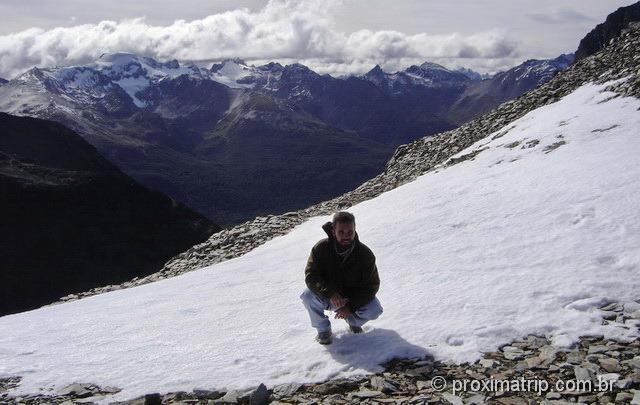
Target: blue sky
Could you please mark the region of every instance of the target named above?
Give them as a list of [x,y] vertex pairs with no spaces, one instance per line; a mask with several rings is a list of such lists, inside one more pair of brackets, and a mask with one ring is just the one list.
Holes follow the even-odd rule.
[[365,72],[378,63],[389,72],[427,61],[440,63],[448,67],[469,67],[484,73],[507,69],[529,58],[549,58],[574,51],[583,36],[619,7],[633,4],[629,1],[601,0],[530,1],[516,0],[471,1],[409,0],[298,0],[184,0],[180,2],[164,0],[115,1],[71,0],[3,0],[0,6],[3,23],[0,29],[0,77],[11,77],[34,65],[45,66],[87,63],[103,52],[130,51],[161,59],[193,60],[203,64],[230,57],[241,57],[255,64],[275,60],[285,63],[302,62],[323,73],[340,74]]

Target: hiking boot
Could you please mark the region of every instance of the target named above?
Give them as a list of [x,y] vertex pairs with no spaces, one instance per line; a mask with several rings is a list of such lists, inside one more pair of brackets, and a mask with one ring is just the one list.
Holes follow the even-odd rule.
[[319,332],[317,336],[316,335],[316,339],[320,344],[324,345],[327,345],[332,343],[332,333],[331,331],[327,331],[325,332]]
[[349,325],[350,331],[355,334],[363,333],[363,331],[362,327]]

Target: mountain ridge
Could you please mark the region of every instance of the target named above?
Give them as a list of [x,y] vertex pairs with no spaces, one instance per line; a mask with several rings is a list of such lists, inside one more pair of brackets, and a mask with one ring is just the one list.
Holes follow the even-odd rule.
[[0,207],[3,217],[0,235],[0,244],[3,255],[0,277],[0,315],[33,309],[57,300],[64,295],[104,285],[122,282],[151,273],[167,259],[189,246],[205,239],[220,228],[206,219],[167,197],[138,184],[105,159],[81,137],[58,123],[25,117],[15,117],[0,112],[0,188],[2,196]]
[[619,8],[614,12],[608,15],[605,21],[599,24],[584,37],[580,42],[578,48],[575,52],[575,59],[577,61],[593,54],[603,48],[613,39],[619,36],[622,30],[632,22],[640,20],[640,1],[628,6]]

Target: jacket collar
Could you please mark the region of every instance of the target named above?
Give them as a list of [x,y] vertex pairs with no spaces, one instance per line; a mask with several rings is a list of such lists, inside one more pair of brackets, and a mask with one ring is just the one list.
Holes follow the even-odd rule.
[[[335,240],[332,230],[333,226],[331,221],[327,221],[322,227],[329,239],[331,241]],[[354,239],[354,243],[358,244],[359,240],[359,239],[357,231],[355,233]]]

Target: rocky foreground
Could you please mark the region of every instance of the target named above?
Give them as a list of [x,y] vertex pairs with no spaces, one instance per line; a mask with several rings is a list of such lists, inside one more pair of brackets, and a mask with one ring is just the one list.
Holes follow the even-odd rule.
[[[599,336],[584,336],[571,349],[555,347],[546,337],[530,335],[501,347],[498,351],[485,353],[478,362],[460,364],[444,363],[429,357],[392,360],[384,365],[385,371],[377,374],[310,384],[293,383],[274,387],[260,386],[248,391],[222,391],[211,388],[196,389],[191,392],[156,393],[119,403],[123,405],[188,404],[216,405],[221,404],[345,404],[354,403],[377,404],[435,404],[468,405],[476,404],[527,405],[627,404],[640,405],[640,338],[626,342],[615,341]],[[101,396],[119,392],[118,388],[102,387],[89,383],[74,383],[54,393],[12,397],[6,390],[19,385],[21,378],[17,377],[0,378],[0,404],[58,404],[91,403]],[[640,336],[640,310],[627,310],[623,304],[611,303],[601,308],[604,324],[614,328],[622,328],[634,331],[636,336]]]

